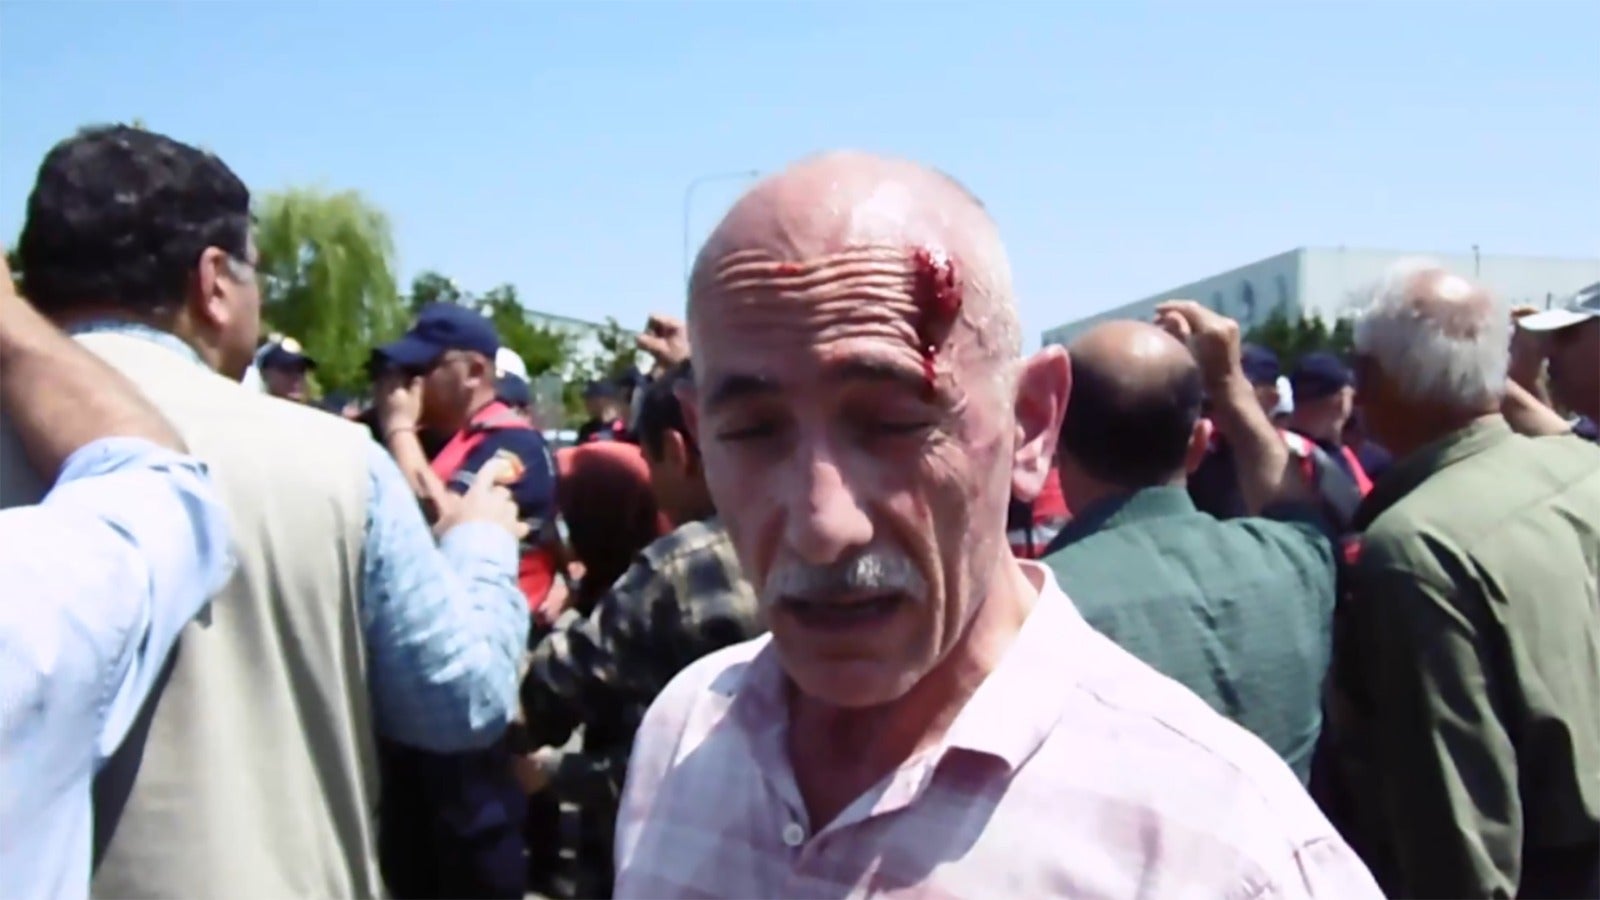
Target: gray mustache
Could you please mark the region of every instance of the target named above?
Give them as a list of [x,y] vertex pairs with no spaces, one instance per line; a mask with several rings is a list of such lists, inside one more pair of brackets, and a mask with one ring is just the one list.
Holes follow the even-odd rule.
[[862,592],[898,592],[919,596],[926,590],[926,581],[913,563],[903,555],[878,551],[868,551],[846,560],[823,566],[791,563],[769,573],[763,593],[769,599],[827,600],[842,594]]

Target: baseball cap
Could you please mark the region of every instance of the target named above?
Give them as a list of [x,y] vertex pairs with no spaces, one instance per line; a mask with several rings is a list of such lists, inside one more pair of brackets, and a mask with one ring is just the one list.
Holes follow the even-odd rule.
[[494,356],[497,377],[513,376],[525,382],[529,380],[526,363],[520,355],[508,347],[500,347]]
[[615,399],[620,397],[620,390],[616,384],[607,380],[590,381],[583,392],[583,399]]
[[1248,380],[1255,385],[1269,385],[1274,383],[1282,373],[1278,356],[1268,348],[1254,344],[1245,344],[1241,349],[1241,367]]
[[511,406],[522,407],[532,406],[531,390],[527,381],[513,374],[503,374],[496,380],[496,399]]
[[1294,411],[1294,392],[1290,380],[1285,376],[1280,376],[1275,380],[1279,395],[1278,402],[1273,411],[1273,415],[1291,415]]
[[291,337],[284,337],[265,346],[257,357],[257,366],[262,369],[309,369],[317,367],[316,361],[305,353],[298,341]]
[[1294,395],[1300,401],[1316,400],[1331,396],[1344,388],[1354,386],[1353,372],[1335,354],[1323,351],[1319,351],[1306,354],[1300,358],[1288,378]]
[[433,303],[423,307],[411,329],[399,339],[376,349],[375,354],[390,364],[406,368],[425,368],[431,366],[448,350],[465,350],[479,353],[491,359],[495,358],[500,347],[498,334],[488,318],[470,308],[446,303]]
[[1578,291],[1564,308],[1551,309],[1527,315],[1517,321],[1518,326],[1525,330],[1536,332],[1546,332],[1560,330],[1600,316],[1600,281]]

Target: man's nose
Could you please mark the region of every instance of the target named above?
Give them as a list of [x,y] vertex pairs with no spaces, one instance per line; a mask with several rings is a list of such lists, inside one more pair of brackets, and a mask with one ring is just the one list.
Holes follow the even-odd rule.
[[785,537],[790,549],[803,560],[814,565],[831,564],[870,544],[873,538],[873,524],[836,460],[826,453],[814,454],[798,466],[788,506]]

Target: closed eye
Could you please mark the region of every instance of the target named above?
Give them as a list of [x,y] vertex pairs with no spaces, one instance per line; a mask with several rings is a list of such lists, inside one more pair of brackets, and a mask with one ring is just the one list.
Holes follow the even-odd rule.
[[733,443],[756,440],[771,437],[777,433],[777,426],[772,423],[756,423],[756,424],[737,426],[716,432],[717,440]]
[[878,434],[892,436],[902,436],[916,434],[927,430],[932,427],[934,423],[930,421],[885,421],[881,420],[870,425],[869,430]]

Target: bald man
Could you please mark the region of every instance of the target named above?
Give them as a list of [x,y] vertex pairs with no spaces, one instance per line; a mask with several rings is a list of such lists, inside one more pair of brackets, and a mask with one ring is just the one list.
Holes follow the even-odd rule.
[[[1197,510],[1184,485],[1207,450],[1210,434],[1200,410],[1208,383],[1213,386],[1216,420],[1230,429],[1229,444],[1257,458],[1283,444],[1266,415],[1245,391],[1249,380],[1238,366],[1237,344],[1221,357],[1229,367],[1205,375],[1186,346],[1153,324],[1115,320],[1092,329],[1069,347],[1073,387],[1058,445],[1062,489],[1077,516],[1058,536],[1044,559],[1091,626],[1137,657],[1192,690],[1214,709],[1261,737],[1307,783],[1321,723],[1321,687],[1329,660],[1336,561],[1328,524],[1313,505],[1298,496],[1274,496],[1265,503],[1268,517],[1219,520]],[[1202,316],[1221,318],[1197,304],[1185,309],[1207,331]],[[1295,489],[1301,482],[1287,478],[1278,486]]]
[[1363,503],[1356,524],[1366,532],[1335,640],[1334,681],[1351,715],[1338,726],[1363,753],[1353,761],[1352,794],[1366,843],[1393,853],[1373,865],[1390,896],[1507,897],[1600,897],[1600,593],[1600,449],[1572,435],[1529,438],[1513,433],[1499,412],[1506,389],[1509,319],[1480,286],[1424,260],[1393,268],[1354,329],[1360,403],[1374,438],[1394,452],[1397,462]]
[[1004,540],[1009,497],[1037,495],[1049,467],[1071,379],[1065,351],[1052,347],[1023,362],[1010,273],[997,229],[980,204],[950,178],[906,162],[843,152],[807,160],[757,185],[735,205],[702,248],[691,280],[688,319],[696,376],[686,398],[712,493],[771,634],[709,655],[679,674],[649,709],[637,737],[617,828],[617,897],[875,896],[1377,896],[1371,877],[1313,806],[1289,770],[1265,745],[1089,628],[1043,565],[1015,560]]

